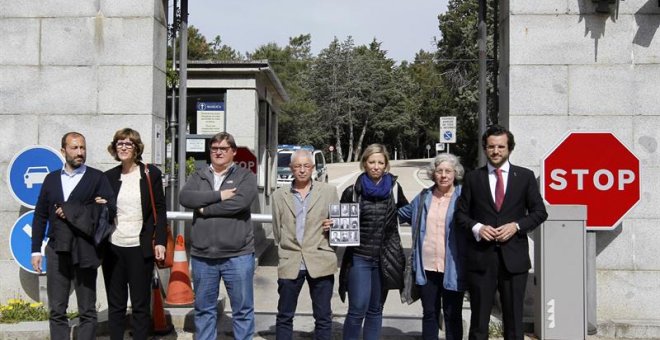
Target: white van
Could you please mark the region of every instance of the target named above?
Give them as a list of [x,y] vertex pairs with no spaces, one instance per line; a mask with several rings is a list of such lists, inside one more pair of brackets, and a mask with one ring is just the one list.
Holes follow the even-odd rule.
[[314,168],[312,174],[312,180],[317,181],[328,182],[328,177],[327,168],[324,156],[322,150],[315,150],[311,147],[302,146],[285,146],[278,146],[277,171],[278,174],[277,179],[277,186],[280,187],[284,185],[289,185],[294,180],[289,166],[294,152],[299,149],[307,149],[312,153],[314,164]]

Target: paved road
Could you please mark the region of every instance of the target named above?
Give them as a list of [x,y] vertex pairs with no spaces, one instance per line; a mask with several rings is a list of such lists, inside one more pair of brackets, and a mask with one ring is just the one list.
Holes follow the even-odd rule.
[[[431,159],[421,159],[419,160],[405,160],[391,161],[391,173],[398,176],[398,180],[402,187],[405,195],[410,201],[422,188],[430,186],[433,183],[427,178],[426,174],[425,167],[430,164]],[[329,182],[337,187],[339,195],[348,186],[354,183],[357,177],[362,172],[359,168],[359,163],[353,162],[349,163],[340,163],[328,164]]]

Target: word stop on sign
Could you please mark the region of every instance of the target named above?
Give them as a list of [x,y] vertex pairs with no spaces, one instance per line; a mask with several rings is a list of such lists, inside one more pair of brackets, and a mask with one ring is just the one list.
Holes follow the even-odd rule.
[[565,169],[555,169],[551,171],[550,176],[552,181],[548,186],[555,190],[564,190],[570,185],[576,184],[576,190],[584,190],[585,181],[592,181],[595,188],[601,191],[607,191],[616,186],[617,190],[621,191],[625,190],[625,186],[635,181],[635,172],[628,169],[619,169],[614,173],[607,169],[599,169],[591,174],[589,169],[571,169],[569,174]]

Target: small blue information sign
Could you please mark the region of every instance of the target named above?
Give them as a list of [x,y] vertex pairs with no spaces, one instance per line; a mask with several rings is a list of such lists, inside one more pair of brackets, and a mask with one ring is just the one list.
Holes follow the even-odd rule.
[[60,153],[52,148],[45,146],[31,146],[23,149],[14,156],[8,166],[7,176],[8,176],[7,182],[9,186],[9,190],[13,197],[21,204],[33,210],[37,202],[41,186],[47,174],[50,172],[63,167],[64,161]]
[[[32,226],[34,215],[34,211],[28,211],[19,217],[16,221],[10,232],[9,243],[11,253],[14,259],[21,268],[31,273],[38,273],[32,268],[31,259],[31,248]],[[46,273],[46,259],[45,255],[42,259],[42,273]],[[42,255],[44,254],[44,248],[49,240],[47,238],[43,241],[41,249]]]
[[443,136],[443,140],[447,142],[453,140],[453,133],[450,131],[444,131]]
[[223,102],[198,102],[197,105],[197,110],[200,111],[225,111],[225,103]]

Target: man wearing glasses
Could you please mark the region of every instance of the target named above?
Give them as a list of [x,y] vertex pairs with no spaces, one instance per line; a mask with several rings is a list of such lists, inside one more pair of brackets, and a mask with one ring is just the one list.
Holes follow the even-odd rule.
[[237,148],[233,135],[223,132],[213,136],[210,141],[210,166],[197,171],[188,179],[179,196],[181,205],[194,211],[191,233],[191,261],[195,294],[194,310],[195,333],[198,339],[217,339],[217,302],[219,291],[220,279],[224,280],[231,305],[234,339],[252,339],[255,328],[253,293],[253,279],[255,267],[254,251],[254,238],[250,207],[257,195],[256,179],[252,172],[233,163]]
[[[329,205],[338,206],[339,198],[335,187],[321,182],[312,182],[313,161],[311,152],[304,150],[298,150],[293,154],[290,166],[294,179],[290,186],[280,187],[273,195],[273,230],[275,241],[278,245],[278,289],[279,297],[276,324],[276,339],[293,339],[293,321],[300,292],[306,279],[308,283],[315,321],[314,339],[331,339],[332,314],[331,307],[331,300],[334,282],[334,274],[337,269],[335,252],[329,245],[328,232],[333,222],[329,217]],[[336,240],[339,235],[336,231],[333,236]]]

